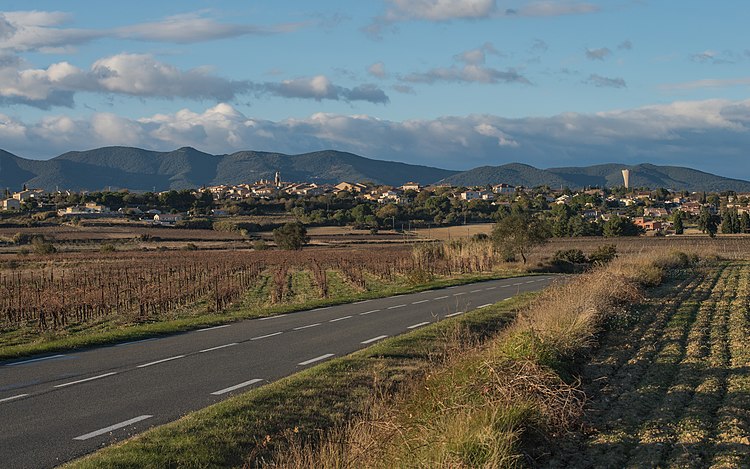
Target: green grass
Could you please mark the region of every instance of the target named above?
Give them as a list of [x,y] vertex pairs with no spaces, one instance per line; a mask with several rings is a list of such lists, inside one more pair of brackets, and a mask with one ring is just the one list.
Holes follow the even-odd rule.
[[513,319],[517,310],[527,305],[534,295],[526,294],[501,303],[433,324],[417,331],[389,339],[351,355],[333,360],[195,412],[175,422],[150,430],[123,443],[105,449],[67,466],[72,468],[127,467],[241,467],[249,458],[256,462],[272,456],[275,451],[282,451],[291,439],[313,440],[319,437],[321,429],[331,428],[343,424],[364,409],[374,392],[385,389],[392,390],[433,369],[455,342],[455,329],[460,326],[474,342],[495,334]]
[[[174,314],[164,318],[157,318],[149,322],[129,324],[120,323],[117,318],[105,318],[92,325],[81,325],[82,331],[73,326],[62,332],[41,334],[18,330],[2,332],[4,342],[16,342],[0,347],[0,360],[12,359],[35,354],[51,353],[141,339],[170,334],[234,322],[239,320],[263,317],[310,309],[427,290],[493,279],[508,278],[525,275],[521,273],[492,273],[474,274],[438,279],[419,285],[409,285],[402,282],[394,283],[368,283],[368,291],[357,291],[336,273],[329,275],[329,298],[313,298],[314,294],[291,295],[289,303],[273,305],[269,303],[271,279],[262,277],[257,286],[235,305],[220,313],[210,313],[196,306],[185,308],[184,316]],[[291,285],[311,285],[298,271]]]

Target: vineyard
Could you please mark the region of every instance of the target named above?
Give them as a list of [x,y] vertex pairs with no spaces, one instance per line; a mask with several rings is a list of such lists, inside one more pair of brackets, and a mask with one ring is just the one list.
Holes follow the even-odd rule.
[[375,249],[313,249],[301,251],[182,251],[172,252],[100,253],[93,257],[82,253],[61,255],[15,263],[0,271],[0,323],[3,333],[23,328],[41,333],[76,327],[116,317],[120,323],[136,323],[167,319],[189,314],[220,314],[241,301],[255,307],[293,302],[297,299],[324,299],[336,292],[358,293],[379,289],[390,285],[423,283],[435,277],[490,271],[499,263],[491,244],[480,242],[454,242],[449,244],[426,244],[414,248],[382,247]]
[[590,404],[585,421],[588,436],[551,461],[551,467],[747,467],[750,460],[750,311],[750,263],[739,261],[717,265],[679,277],[652,297],[645,306],[604,338],[601,349],[585,369]]

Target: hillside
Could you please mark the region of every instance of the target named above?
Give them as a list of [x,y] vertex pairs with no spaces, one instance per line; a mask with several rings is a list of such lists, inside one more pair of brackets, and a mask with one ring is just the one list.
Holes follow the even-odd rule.
[[513,163],[500,166],[485,166],[462,172],[396,162],[370,159],[350,153],[329,150],[293,155],[269,152],[243,151],[225,155],[211,155],[187,146],[167,153],[128,147],[105,147],[86,151],[71,151],[46,161],[24,159],[0,149],[0,188],[20,189],[25,184],[31,187],[53,190],[57,188],[75,190],[128,189],[138,191],[197,188],[203,186],[252,182],[262,179],[272,179],[276,171],[280,171],[283,180],[293,182],[309,181],[327,183],[368,181],[397,186],[412,180],[425,185],[443,181],[459,186],[470,186],[503,183],[531,187],[546,185],[555,188],[566,186],[572,189],[590,186],[622,186],[621,169],[629,168],[632,187],[661,187],[678,190],[701,191],[734,190],[740,192],[750,192],[750,182],[718,176],[689,168],[646,164],[631,166],[612,163],[585,167],[570,167],[543,169],[520,163]]
[[585,167],[571,167],[539,169],[526,165],[514,163],[493,167],[487,166],[477,168],[445,178],[444,182],[457,185],[468,186],[503,183],[530,187],[545,185],[555,188],[565,186],[575,189],[589,186],[610,187],[623,185],[621,169],[630,169],[630,187],[662,187],[677,190],[702,191],[716,191],[733,190],[739,192],[750,192],[750,182],[742,180],[723,177],[689,168],[670,166],[659,166],[651,164],[641,164],[633,166],[612,163]]
[[106,147],[92,150],[69,152],[46,161],[28,160],[0,150],[0,186],[18,190],[24,184],[49,190],[57,188],[74,190],[129,189],[137,191],[193,188],[202,186],[254,182],[260,179],[272,179],[276,171],[280,171],[285,181],[313,181],[321,183],[355,182],[367,180],[382,184],[399,185],[413,180],[426,185],[458,172],[424,166],[370,159],[349,153],[329,150],[296,155],[262,152],[244,151],[226,155],[212,155],[187,147],[169,152],[160,152],[128,147]]

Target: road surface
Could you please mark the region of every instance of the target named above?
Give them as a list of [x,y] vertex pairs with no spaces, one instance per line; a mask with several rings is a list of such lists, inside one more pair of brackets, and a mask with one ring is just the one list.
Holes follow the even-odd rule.
[[542,289],[554,280],[554,276],[532,276],[483,282],[244,321],[170,336],[64,353],[30,357],[10,362],[0,362],[0,465],[5,468],[28,468],[51,467],[76,458],[155,426],[176,420],[188,412],[202,408],[254,387],[268,383],[334,357],[339,357],[390,337],[509,298],[517,294]]

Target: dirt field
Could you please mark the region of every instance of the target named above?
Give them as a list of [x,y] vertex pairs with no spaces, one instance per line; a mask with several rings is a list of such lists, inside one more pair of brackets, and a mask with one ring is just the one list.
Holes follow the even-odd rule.
[[685,273],[658,290],[642,309],[604,337],[602,346],[583,373],[590,401],[584,424],[588,438],[571,442],[563,456],[557,455],[551,465],[555,467],[666,467],[747,467],[750,462],[750,328],[750,262],[740,261],[725,263],[703,271]]

